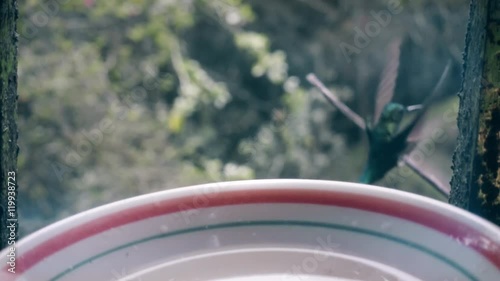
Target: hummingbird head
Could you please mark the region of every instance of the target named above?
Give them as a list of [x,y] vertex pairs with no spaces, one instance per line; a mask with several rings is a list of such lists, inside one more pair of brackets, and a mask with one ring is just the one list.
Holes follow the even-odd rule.
[[381,114],[380,120],[384,122],[387,122],[399,124],[403,117],[406,111],[406,108],[402,105],[398,103],[392,103],[392,102],[385,105],[383,110]]
[[396,103],[389,103],[384,106],[382,111],[378,122],[375,129],[375,136],[378,138],[387,140],[393,138],[397,133],[402,120],[407,109],[403,105]]

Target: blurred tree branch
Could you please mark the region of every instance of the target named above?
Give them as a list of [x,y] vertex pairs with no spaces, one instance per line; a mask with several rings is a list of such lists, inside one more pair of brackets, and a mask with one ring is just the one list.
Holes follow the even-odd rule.
[[[7,241],[12,231],[17,238],[17,202],[15,199],[17,195],[17,136],[18,132],[15,118],[17,109],[17,43],[16,22],[18,17],[16,0],[9,0],[7,1],[0,1],[0,94],[1,98],[0,105],[0,127],[2,131],[0,162],[0,178],[1,182],[0,197],[0,249],[12,244]],[[7,228],[14,222],[15,228]],[[12,192],[13,187],[15,195],[12,199]],[[16,221],[10,221],[7,219],[16,219]]]
[[450,203],[470,211],[500,225],[500,43],[500,0],[471,0],[470,13],[465,45],[462,89],[459,94],[460,104],[458,119],[459,137],[453,160],[453,175],[451,183],[451,189]]

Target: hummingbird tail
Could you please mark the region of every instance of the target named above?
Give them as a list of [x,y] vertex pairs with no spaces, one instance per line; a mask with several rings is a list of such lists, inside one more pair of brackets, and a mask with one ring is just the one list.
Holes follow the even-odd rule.
[[372,182],[371,177],[372,179],[372,174],[369,168],[367,167],[366,167],[363,172],[359,179],[359,182],[365,184],[371,184]]

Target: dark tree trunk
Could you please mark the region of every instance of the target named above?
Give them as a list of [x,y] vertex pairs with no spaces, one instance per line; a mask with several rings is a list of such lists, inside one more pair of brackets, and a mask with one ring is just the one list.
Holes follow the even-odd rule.
[[16,24],[18,15],[16,0],[0,0],[0,110],[0,128],[2,132],[0,160],[0,235],[0,250],[12,244],[13,239],[17,238],[17,167],[17,136],[18,134],[16,122],[17,100],[17,41]]
[[463,83],[460,95],[460,106],[458,118],[459,137],[453,160],[453,174],[451,185],[450,203],[470,211],[500,225],[500,64],[500,0],[471,0],[470,15],[465,44]]

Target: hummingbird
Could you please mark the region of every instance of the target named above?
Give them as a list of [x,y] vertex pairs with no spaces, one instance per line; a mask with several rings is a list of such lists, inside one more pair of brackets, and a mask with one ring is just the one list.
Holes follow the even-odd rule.
[[375,126],[371,126],[368,122],[365,130],[369,141],[369,153],[367,163],[363,172],[359,180],[362,183],[370,184],[379,180],[384,177],[386,173],[397,165],[401,155],[409,147],[408,138],[417,124],[420,118],[418,116],[408,125],[404,129],[400,130],[401,123],[405,114],[411,110],[398,103],[390,102],[384,106],[382,113],[378,122]]
[[[421,105],[406,106],[392,101],[394,94],[399,65],[401,39],[397,38],[388,46],[389,58],[381,76],[376,95],[376,103],[373,123],[371,118],[364,119],[354,112],[335,95],[324,86],[314,74],[309,74],[307,78],[311,84],[316,86],[332,105],[336,107],[367,134],[369,145],[369,152],[367,161],[359,182],[371,184],[383,178],[387,172],[396,167],[404,154],[410,150],[416,144],[410,140],[414,134],[429,105],[437,99],[439,90],[448,74],[451,63],[447,64],[438,82],[431,93]],[[404,158],[406,164],[442,193],[446,194],[448,190],[430,176],[426,175],[413,163]],[[417,114],[403,127],[403,120],[415,110]]]
[[[397,166],[403,154],[416,144],[409,140],[411,134],[414,133],[417,126],[421,120],[430,104],[436,100],[438,91],[448,74],[450,63],[447,64],[437,84],[434,88],[431,94],[421,105],[406,106],[391,101],[394,95],[396,81],[399,66],[401,41],[398,37],[388,46],[388,61],[382,73],[382,78],[379,83],[376,96],[375,122],[374,126],[370,120],[366,120],[366,125],[365,130],[369,143],[369,152],[368,159],[363,172],[358,182],[369,184],[373,183],[383,178],[388,171]],[[405,116],[412,111],[418,111],[417,115],[412,119],[407,126],[401,129],[401,124]]]

